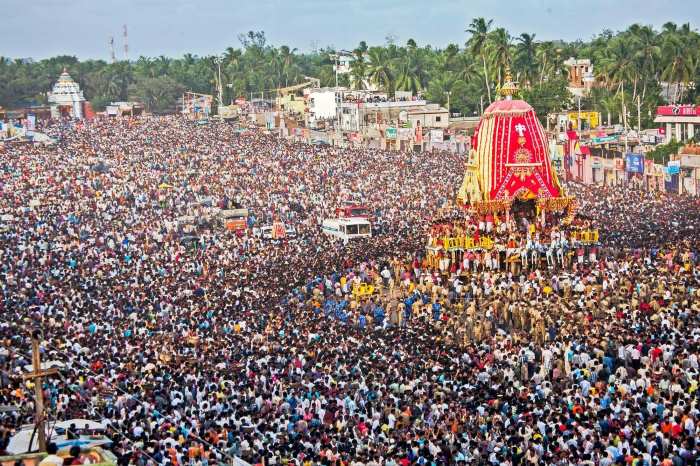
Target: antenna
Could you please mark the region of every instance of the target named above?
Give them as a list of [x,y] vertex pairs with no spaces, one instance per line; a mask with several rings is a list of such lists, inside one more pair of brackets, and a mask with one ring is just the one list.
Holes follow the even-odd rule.
[[111,36],[109,42],[111,58],[112,63],[114,63],[116,62],[116,58],[114,46],[114,38],[115,37]]
[[128,60],[128,37],[127,26],[125,23],[123,26],[124,52],[124,57],[127,62]]

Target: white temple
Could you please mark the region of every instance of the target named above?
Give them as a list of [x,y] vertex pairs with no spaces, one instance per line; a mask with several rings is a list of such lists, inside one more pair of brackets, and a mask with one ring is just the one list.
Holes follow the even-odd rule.
[[69,116],[75,118],[83,118],[83,104],[86,100],[78,84],[72,78],[64,67],[63,72],[54,86],[52,91],[48,95],[48,101],[51,106],[51,113],[53,118],[59,118],[62,116]]

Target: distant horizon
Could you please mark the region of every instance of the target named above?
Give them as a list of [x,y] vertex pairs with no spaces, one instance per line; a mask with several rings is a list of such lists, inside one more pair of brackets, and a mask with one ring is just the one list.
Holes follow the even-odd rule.
[[293,3],[280,0],[259,0],[255,2],[226,0],[103,0],[98,4],[91,0],[36,0],[28,4],[21,0],[5,0],[3,27],[0,31],[0,40],[3,44],[2,55],[9,58],[40,60],[61,55],[75,56],[80,60],[110,60],[109,37],[113,36],[117,59],[124,59],[122,28],[125,23],[128,29],[129,61],[141,56],[178,58],[187,53],[200,56],[221,54],[227,47],[241,48],[238,36],[251,30],[264,31],[269,45],[287,45],[303,54],[327,47],[352,50],[364,39],[368,45],[384,45],[388,36],[394,37],[397,44],[405,44],[410,37],[420,45],[441,49],[452,43],[463,46],[469,35],[464,31],[473,17],[493,18],[493,27],[503,27],[514,37],[524,32],[535,34],[538,41],[588,41],[605,30],[620,31],[635,23],[652,26],[658,31],[665,22],[689,23],[694,30],[700,22],[700,10],[696,0],[668,0],[664,2],[589,0],[586,4],[548,0],[525,0],[515,3],[503,0],[434,0],[426,10],[425,3],[414,0],[326,0],[298,0]]

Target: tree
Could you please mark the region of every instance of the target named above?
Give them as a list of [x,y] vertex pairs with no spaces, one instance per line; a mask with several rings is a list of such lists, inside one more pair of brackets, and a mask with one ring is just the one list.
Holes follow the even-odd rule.
[[489,42],[487,45],[487,50],[489,51],[491,60],[497,71],[498,77],[498,84],[502,85],[502,78],[505,72],[505,69],[510,67],[511,61],[511,44],[512,40],[507,31],[503,28],[496,28],[489,36]]
[[371,47],[368,51],[368,76],[371,82],[376,85],[381,89],[393,95],[394,91],[395,79],[390,58],[387,49],[379,47]]
[[474,18],[465,32],[468,32],[471,36],[469,39],[467,44],[473,56],[480,56],[482,60],[483,68],[484,85],[485,85],[489,102],[491,102],[490,84],[488,74],[486,62],[486,51],[488,40],[489,31],[492,24],[493,20],[486,20],[482,17]]
[[518,71],[522,73],[522,78],[520,79],[521,85],[530,86],[534,80],[537,72],[537,45],[535,41],[535,34],[522,33],[518,38],[518,43],[516,47],[515,63]]
[[155,113],[164,113],[173,111],[176,103],[176,99],[182,94],[185,89],[182,85],[167,76],[149,77],[139,79],[129,87],[129,98],[143,103],[147,111]]
[[353,59],[350,64],[350,80],[351,84],[354,89],[364,89],[367,69],[365,59],[365,52],[361,46],[353,50]]
[[522,90],[523,98],[533,107],[539,118],[543,121],[551,113],[559,112],[565,109],[571,108],[572,100],[572,96],[568,90],[568,81],[562,77],[556,79],[547,80],[541,84],[528,88]]
[[428,81],[428,64],[425,57],[425,53],[422,49],[409,48],[406,58],[400,68],[397,84],[397,88],[401,90],[411,91],[415,95],[427,85]]

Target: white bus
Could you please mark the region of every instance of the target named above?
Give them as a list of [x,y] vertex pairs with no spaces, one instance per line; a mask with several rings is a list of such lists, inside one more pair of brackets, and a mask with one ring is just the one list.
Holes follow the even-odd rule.
[[365,218],[338,218],[334,219],[327,219],[323,221],[322,227],[322,231],[326,234],[340,238],[346,243],[351,239],[356,238],[371,237],[372,235],[371,223]]

